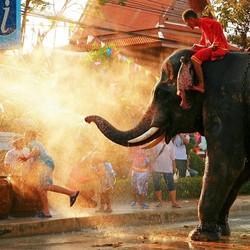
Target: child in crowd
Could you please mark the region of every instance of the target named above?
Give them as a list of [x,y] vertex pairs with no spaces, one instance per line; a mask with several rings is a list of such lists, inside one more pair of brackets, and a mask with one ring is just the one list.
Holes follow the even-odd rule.
[[[99,179],[99,183],[100,203],[100,207],[96,212],[112,213],[111,201],[110,196],[112,194],[114,186],[116,179],[116,175],[110,163],[106,162],[102,162],[100,159],[96,158],[92,161],[93,166],[92,169]],[[105,206],[106,204],[106,208],[105,210]]]
[[54,162],[52,158],[46,151],[41,143],[37,139],[37,133],[31,130],[25,132],[25,137],[24,139],[30,150],[30,152],[27,156],[23,155],[19,157],[20,162],[25,162],[30,159],[33,159],[32,168],[35,168],[38,172],[37,189],[38,193],[39,193],[42,204],[42,211],[37,214],[37,217],[42,218],[48,218],[52,217],[49,210],[47,191],[50,191],[67,195],[70,197],[70,208],[74,204],[80,191],[75,191],[67,189],[57,185],[54,185],[52,176],[54,168]]
[[23,155],[26,156],[29,154],[29,149],[25,146],[24,142],[24,138],[22,135],[16,134],[13,138],[12,144],[13,148],[7,152],[5,156],[4,163],[5,168],[3,174],[10,175],[12,175],[23,176],[28,174],[30,169],[30,161],[28,161],[22,164],[17,158]]
[[133,198],[134,198],[133,202],[131,203],[131,207],[136,207],[139,200],[139,205],[140,205],[142,209],[148,209],[149,205],[145,202],[145,197],[147,196],[150,174],[152,171],[152,165],[150,159],[149,151],[138,147],[135,147],[131,149],[133,163],[132,161],[131,181]]

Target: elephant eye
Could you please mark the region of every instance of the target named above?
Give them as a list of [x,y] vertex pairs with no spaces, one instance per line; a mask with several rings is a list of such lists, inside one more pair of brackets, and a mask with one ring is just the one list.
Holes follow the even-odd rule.
[[157,88],[154,95],[155,97],[155,99],[162,100],[167,99],[167,94],[166,90],[160,89],[162,88]]
[[173,84],[162,84],[160,83],[156,86],[154,94],[154,98],[157,102],[165,105],[167,103],[172,100],[177,96],[176,93],[176,89]]

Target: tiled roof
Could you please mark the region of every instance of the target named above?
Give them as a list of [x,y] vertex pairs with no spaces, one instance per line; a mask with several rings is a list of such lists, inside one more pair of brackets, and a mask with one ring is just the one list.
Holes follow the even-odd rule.
[[145,37],[139,36],[135,36],[137,37],[131,37],[119,39],[111,40],[110,40],[105,43],[112,43],[114,41],[117,47],[120,46],[127,46],[141,44],[152,43],[159,42],[159,41],[158,37],[152,38]]
[[[99,36],[116,33],[115,31],[122,31],[124,32],[129,31],[144,30],[154,28],[158,25],[159,19],[161,7],[156,4],[156,1],[140,0],[129,0],[125,2],[128,6],[123,6],[111,3],[108,3],[96,10],[96,8],[93,8],[81,17],[80,22],[89,27],[84,29],[83,31],[78,30],[73,37],[81,38],[85,37],[89,35],[95,36]],[[105,28],[113,29],[114,32],[107,31],[103,30],[97,30],[92,27],[97,26]],[[141,8],[145,5],[144,9],[128,7],[129,6],[134,6],[133,2],[134,3],[140,3]],[[150,9],[159,9],[158,13],[149,9],[145,10],[146,6],[150,6],[154,6]],[[172,0],[164,1],[165,2],[172,2]]]
[[[158,43],[160,46],[161,42],[158,38],[159,37],[151,38],[139,36],[134,36],[136,37],[130,37],[118,39],[110,39],[105,41],[106,46],[107,45],[109,44],[113,44],[117,47],[130,46],[138,45],[153,44]],[[72,50],[81,51],[88,51],[92,49],[93,47],[94,46],[99,45],[101,48],[101,41],[95,40],[94,42],[87,44],[80,44],[76,45],[76,44],[70,46]]]
[[[91,44],[87,44],[87,39],[89,35],[98,38],[92,41],[93,44],[100,40],[106,43],[112,42],[118,46],[128,46],[151,43],[156,43],[160,44],[166,41],[171,40],[184,43],[188,42],[192,43],[197,42],[199,31],[193,35],[189,28],[185,26],[181,18],[181,15],[184,10],[190,7],[190,2],[197,2],[193,0],[167,0],[163,1],[159,0],[154,1],[146,0],[126,0],[126,6],[116,5],[117,1],[110,1],[113,3],[108,3],[98,9],[92,8],[86,13],[83,14],[79,22],[83,24],[83,28],[78,28],[70,40],[70,43],[80,47],[85,50],[92,48]],[[162,32],[165,40],[158,39],[158,32]],[[189,35],[188,40],[183,34],[184,31]],[[202,0],[198,2],[205,4],[207,0]],[[93,0],[92,3],[96,1],[97,0]]]

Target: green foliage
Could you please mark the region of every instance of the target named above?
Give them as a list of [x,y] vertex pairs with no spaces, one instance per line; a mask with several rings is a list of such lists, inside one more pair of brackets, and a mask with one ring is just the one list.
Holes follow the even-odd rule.
[[[201,187],[202,177],[198,176],[200,177],[192,177],[182,178],[178,179],[177,183],[176,184],[176,194],[177,200],[194,199],[198,199],[200,195],[201,189]],[[129,203],[133,200],[131,184],[131,179],[129,178],[125,178],[127,179],[118,179],[115,185],[113,196],[113,201],[116,203]],[[149,183],[148,196],[147,194],[146,200],[150,202],[154,202],[156,200],[154,192],[153,183],[152,178],[150,178]],[[166,186],[164,179],[162,178],[161,182],[163,189],[162,187],[162,192],[163,200],[169,200],[169,193]]]
[[248,182],[244,184],[240,191],[240,194],[245,194],[249,195],[250,193],[250,181],[248,181]]
[[[200,196],[202,184],[202,176],[198,176],[196,177],[191,177],[181,178],[177,180],[176,185],[176,196],[177,200],[198,199]],[[116,203],[125,203],[129,204],[133,199],[132,194],[131,181],[130,177],[125,179],[118,179],[114,188],[113,201]],[[150,178],[149,183],[148,196],[147,194],[146,200],[149,202],[154,202],[156,199],[154,192],[152,178]],[[169,193],[163,178],[162,178],[161,182],[162,186],[162,192],[163,200],[169,201]],[[250,195],[250,181],[248,181],[242,188],[240,192],[241,195]]]
[[222,25],[228,34],[228,41],[237,45],[243,49],[250,47],[250,39],[249,35],[250,29],[249,31],[250,25],[250,5],[249,0],[244,0],[240,1],[236,0],[216,0],[214,9],[218,15],[218,20]]
[[[202,184],[202,179],[201,175],[196,177],[192,177],[180,178],[176,183],[176,196],[177,200],[198,199],[200,196]],[[115,203],[129,203],[133,200],[132,193],[131,182],[130,178],[123,179],[117,180],[114,190],[113,199]],[[146,200],[149,202],[154,202],[156,199],[154,192],[152,179],[150,177],[148,194]],[[163,200],[169,201],[169,194],[167,190],[165,182],[164,182],[163,177],[161,183],[163,188],[162,191]],[[250,181],[248,181],[242,188],[240,192],[241,195],[250,195]]]
[[96,62],[100,62],[102,65],[103,66],[110,68],[111,68],[111,64],[109,64],[115,60],[114,54],[110,55],[108,51],[110,50],[113,52],[119,50],[112,44],[108,45],[104,45],[104,46],[100,48],[96,42],[93,46],[95,47],[89,52],[88,53],[87,61],[91,63]]
[[[112,1],[108,0],[98,0],[98,2],[100,5],[104,5]],[[118,3],[116,4],[124,6],[126,5],[126,0],[120,0],[116,2]],[[112,3],[114,3],[113,1]]]
[[31,11],[35,9],[35,10],[39,11],[43,11],[47,9],[50,9],[51,7],[51,3],[46,1],[40,0],[22,0],[21,3],[22,6],[24,6],[28,7],[29,11]]
[[203,176],[204,173],[205,163],[202,158],[195,153],[191,151],[189,153],[190,159],[190,163],[189,167],[197,171],[198,171],[199,175],[199,176]]
[[177,200],[190,199],[198,199],[200,195],[202,184],[202,177],[200,176],[196,176],[198,177],[190,177],[182,178],[178,179],[176,187],[176,194]]
[[[196,177],[191,177],[181,178],[177,180],[176,185],[176,194],[177,200],[194,199],[195,199],[199,198],[201,190],[201,185],[202,179],[201,175]],[[152,178],[150,178],[149,185],[147,200],[151,201],[155,201],[155,196],[154,191]],[[161,182],[162,190],[162,194],[163,200],[169,200],[169,192],[168,192],[166,184],[163,178],[162,178]]]
[[190,140],[187,146],[187,150],[188,152],[193,149],[193,148],[195,145],[195,141],[193,137],[190,137]]

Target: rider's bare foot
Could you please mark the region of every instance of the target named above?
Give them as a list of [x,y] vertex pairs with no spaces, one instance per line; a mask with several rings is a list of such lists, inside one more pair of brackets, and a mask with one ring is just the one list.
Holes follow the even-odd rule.
[[189,89],[192,90],[194,90],[199,92],[203,94],[205,92],[204,87],[198,85],[198,86],[191,85],[190,87],[189,85]]

